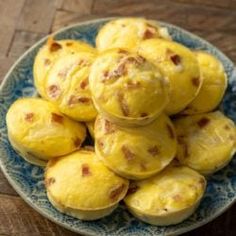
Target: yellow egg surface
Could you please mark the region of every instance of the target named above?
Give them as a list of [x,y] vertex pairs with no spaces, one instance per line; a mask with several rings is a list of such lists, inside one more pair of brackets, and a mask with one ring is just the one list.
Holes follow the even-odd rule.
[[167,225],[179,223],[190,216],[194,211],[198,205],[204,193],[206,185],[206,181],[204,177],[199,174],[195,171],[187,167],[181,166],[171,165],[156,175],[150,178],[144,180],[131,183],[128,193],[124,201],[131,213],[145,222],[156,225]]
[[157,22],[147,20],[143,18],[119,18],[121,19],[116,19],[109,22],[104,25],[100,30],[96,38],[96,46],[99,51],[102,51],[107,49],[116,48],[125,48],[132,49],[137,47],[140,42],[146,39],[153,38],[164,38],[169,40],[171,39],[166,28],[159,26]]
[[95,149],[97,154],[107,166],[118,174],[129,179],[144,179],[160,171],[170,163],[176,154],[176,141],[174,128],[170,120],[166,115],[162,114],[153,122],[145,126],[141,126],[134,128],[130,128],[120,127],[112,123],[100,116],[98,116],[95,124]]
[[76,40],[55,40],[51,37],[49,37],[45,45],[42,46],[39,50],[37,54],[35,59],[33,68],[34,82],[36,88],[39,94],[43,97],[45,97],[44,85],[45,79],[47,73],[54,63],[57,58],[64,55],[68,54],[72,54],[78,52],[84,51],[88,51],[94,53],[96,52],[96,49],[84,42]]
[[[78,151],[63,157],[57,158],[50,161],[48,163],[45,174],[45,183],[48,194],[53,201],[60,206],[60,210],[68,214],[67,209],[79,210],[77,217],[80,218],[80,211],[88,212],[93,212],[96,214],[96,218],[100,218],[99,213],[99,211],[109,209],[114,206],[116,206],[118,202],[124,198],[128,189],[129,181],[121,178],[104,166],[102,162],[97,159],[95,152],[82,149]],[[90,218],[94,218],[90,213]],[[104,214],[104,211],[100,213]],[[85,215],[84,218],[88,218]]]
[[89,87],[89,82],[88,78],[90,70],[91,65],[95,58],[95,54],[90,52],[80,52],[75,54],[68,54],[60,58],[55,62],[53,66],[49,71],[47,75],[45,80],[45,84],[46,98],[56,104],[61,112],[69,117],[78,121],[87,121],[94,120],[97,114],[97,112],[93,104]]
[[208,113],[189,116],[177,119],[174,123],[175,127],[176,127],[177,137],[179,145],[177,147],[177,158],[181,163],[190,167],[205,175],[211,174],[224,167],[230,161],[232,157],[235,152],[236,134],[236,129],[234,123],[228,118],[224,116],[221,112],[217,111],[217,112]]
[[165,110],[167,114],[172,115],[177,113],[184,109],[197,95],[201,87],[202,83],[202,79],[200,76],[200,74],[198,62],[194,53],[184,46],[176,42],[159,39],[149,39],[151,40],[146,40],[141,43],[138,50],[139,54],[149,60],[157,66],[161,71],[166,78],[168,78],[170,86],[170,99],[168,104]]
[[112,49],[100,54],[95,60],[91,68],[89,79],[89,84],[93,99],[97,110],[112,121],[121,125],[144,125],[156,118],[165,107],[168,102],[168,84],[159,71],[157,67],[140,56],[122,49]]
[[227,76],[224,70],[224,68],[220,61],[212,55],[206,52],[200,51],[196,51],[195,54],[197,58],[200,68],[201,76],[203,79],[203,83],[201,88],[198,94],[190,104],[186,108],[182,113],[187,114],[192,114],[203,113],[211,111],[215,109],[218,105],[222,99],[227,86]]
[[94,127],[95,121],[89,121],[91,122],[86,122],[86,126],[89,132],[89,133],[94,140],[95,135],[94,132]]
[[85,138],[86,132],[84,125],[71,120],[67,117],[62,115],[56,107],[51,103],[39,98],[22,98],[14,102],[9,109],[7,113],[6,120],[9,138],[13,140],[13,146],[17,146],[22,153],[28,153],[42,160],[48,160],[52,158],[70,153],[80,148],[81,145]]

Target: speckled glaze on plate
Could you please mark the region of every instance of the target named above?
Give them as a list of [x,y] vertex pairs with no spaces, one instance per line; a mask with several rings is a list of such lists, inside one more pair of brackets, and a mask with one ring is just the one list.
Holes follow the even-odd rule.
[[[152,226],[141,222],[129,214],[122,204],[115,210],[113,214],[100,220],[89,222],[85,222],[63,214],[57,211],[49,202],[46,196],[43,181],[43,169],[39,167],[32,165],[23,160],[12,148],[8,140],[5,119],[6,112],[11,104],[18,98],[24,96],[31,96],[36,93],[33,84],[32,68],[35,56],[38,50],[45,41],[45,38],[27,51],[22,57],[20,57],[7,74],[1,86],[0,93],[0,165],[3,172],[13,187],[26,202],[41,214],[53,221],[73,231],[88,235],[118,235],[122,236],[133,235],[137,236],[154,235],[173,235],[184,233],[200,226],[212,220],[233,204],[236,199],[236,157],[231,161],[229,165],[209,178],[207,189],[202,202],[197,210],[191,217],[180,224],[166,227],[162,227]],[[205,50],[215,55],[223,64],[229,78],[229,84],[223,101],[219,108],[228,116],[236,122],[236,71],[231,60],[216,48],[204,40],[178,27],[160,21],[161,25],[167,27],[172,37],[177,41],[191,48]],[[57,39],[80,39],[94,45],[95,37],[100,27],[112,18],[106,18],[85,22],[69,27],[63,29],[55,34]]]

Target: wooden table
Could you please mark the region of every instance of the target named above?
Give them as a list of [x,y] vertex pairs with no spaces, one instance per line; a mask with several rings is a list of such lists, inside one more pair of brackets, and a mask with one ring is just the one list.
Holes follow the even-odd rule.
[[[90,19],[108,16],[126,16],[130,15],[139,16],[143,16],[172,23],[189,30],[201,36],[211,42],[224,52],[236,63],[236,0],[146,0],[142,1],[126,0],[40,0],[0,0],[0,81],[1,81],[13,62],[28,48],[41,38],[49,33],[59,29],[64,26]],[[44,218],[27,205],[17,194],[8,183],[0,171],[0,235],[34,236],[68,235],[72,236],[76,234],[66,230]],[[212,222],[192,232],[184,235],[219,236],[236,236],[236,205]]]

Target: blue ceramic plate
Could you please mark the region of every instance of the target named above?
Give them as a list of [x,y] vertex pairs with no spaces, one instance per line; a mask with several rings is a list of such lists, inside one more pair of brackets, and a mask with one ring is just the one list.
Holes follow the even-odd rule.
[[[210,177],[208,184],[206,193],[197,211],[188,219],[182,223],[177,225],[165,227],[158,227],[149,225],[141,222],[129,214],[123,205],[117,208],[113,214],[103,219],[91,222],[84,222],[58,212],[49,202],[46,196],[43,180],[43,169],[25,162],[12,148],[8,140],[5,119],[6,112],[11,104],[20,97],[31,96],[35,93],[33,82],[32,68],[35,56],[38,50],[45,41],[45,38],[26,52],[13,66],[6,76],[1,87],[0,96],[0,163],[3,172],[11,184],[23,199],[31,206],[40,213],[49,219],[73,231],[89,235],[118,235],[122,236],[131,235],[139,236],[152,235],[167,235],[180,234],[198,227],[212,220],[233,204],[236,199],[236,158],[227,167]],[[229,85],[222,103],[221,108],[227,116],[236,121],[236,73],[232,61],[216,48],[204,40],[178,27],[165,23],[160,24],[167,27],[173,39],[191,48],[205,50],[215,55],[223,64],[229,78]],[[101,19],[92,21],[85,22],[63,29],[54,35],[58,39],[79,39],[94,45],[95,37],[100,27],[111,19]]]

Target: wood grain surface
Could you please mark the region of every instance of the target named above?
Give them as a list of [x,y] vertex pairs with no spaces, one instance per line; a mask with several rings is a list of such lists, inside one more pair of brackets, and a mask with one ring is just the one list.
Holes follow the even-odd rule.
[[[55,0],[0,0],[0,83],[14,61],[28,48],[41,38],[46,35],[65,26],[90,19],[109,16],[143,16],[172,23],[187,29],[211,42],[236,62],[236,0],[143,0]],[[48,236],[55,235],[72,236],[76,234],[64,229],[41,216],[24,202],[11,187],[0,171],[0,235],[13,236]],[[236,236],[236,204],[225,213],[210,223],[184,235],[195,236]]]

